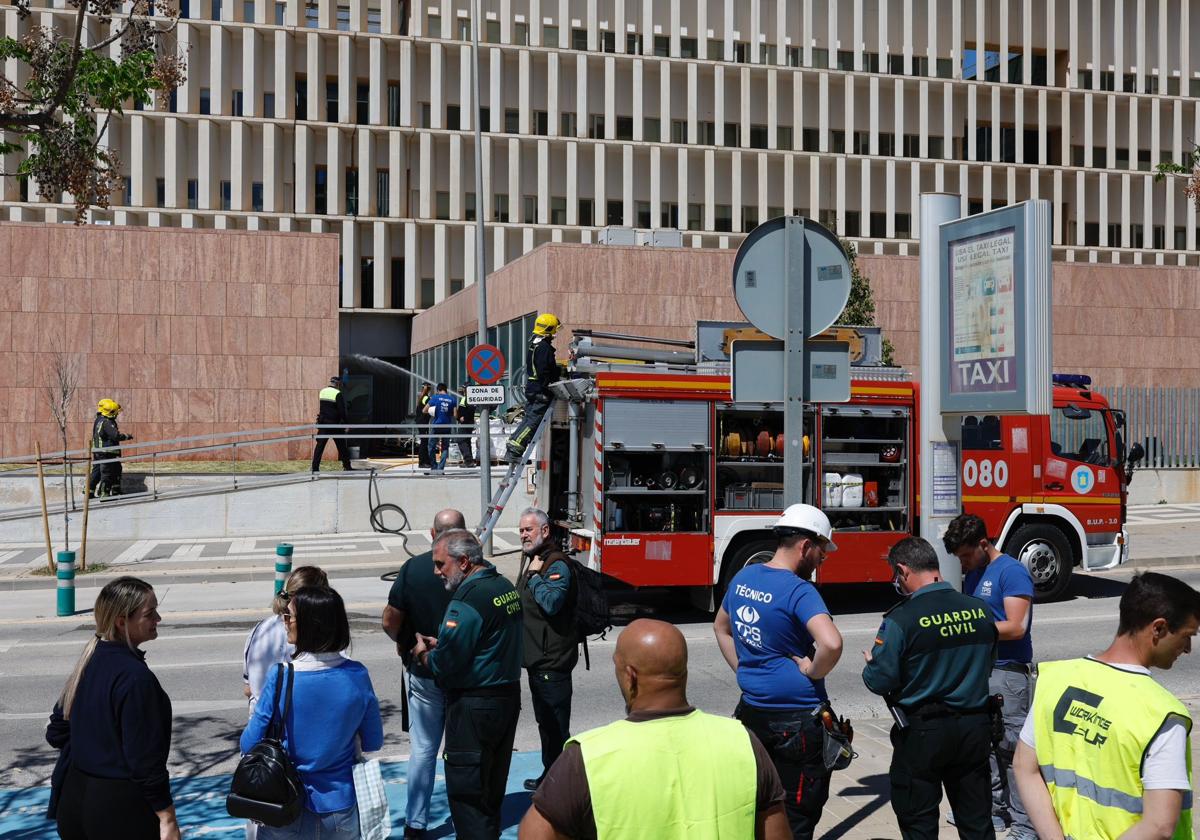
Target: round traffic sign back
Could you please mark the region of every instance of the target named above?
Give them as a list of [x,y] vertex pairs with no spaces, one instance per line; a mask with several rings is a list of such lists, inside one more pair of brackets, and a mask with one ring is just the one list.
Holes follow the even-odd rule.
[[468,353],[466,361],[467,372],[471,379],[481,385],[493,385],[503,377],[506,371],[506,362],[502,352],[496,346],[488,344],[481,344],[472,348]]
[[[810,291],[806,316],[807,338],[825,332],[840,316],[849,298],[851,275],[848,259],[835,235],[817,222],[801,217],[777,217],[757,226],[746,238],[736,253],[733,273],[735,298],[744,315],[755,327],[778,339],[785,338],[789,295],[798,301],[807,280]],[[789,281],[796,287],[788,290]]]

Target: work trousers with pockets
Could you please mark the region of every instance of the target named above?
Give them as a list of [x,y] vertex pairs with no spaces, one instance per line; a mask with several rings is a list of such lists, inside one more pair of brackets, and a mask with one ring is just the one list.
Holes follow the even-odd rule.
[[525,407],[523,419],[516,430],[511,434],[506,447],[509,460],[519,459],[525,452],[543,419],[553,402],[553,396],[547,393],[543,393],[530,397]]
[[[316,435],[315,444],[311,467],[311,472],[318,472],[326,445],[330,438],[322,435]],[[348,445],[343,438],[332,438],[342,465],[343,470],[350,471],[351,467],[349,456]],[[343,433],[346,431],[339,429],[337,433]]]
[[501,830],[501,810],[504,799],[520,707],[519,683],[513,683],[502,690],[448,695],[446,722],[444,764],[447,798],[457,836],[471,840],[497,840]]
[[94,456],[88,483],[88,494],[94,498],[120,494],[123,469],[122,462],[111,457],[103,458]]
[[990,761],[993,816],[1001,818],[1009,827],[1011,840],[1034,840],[1036,833],[1023,806],[1013,773],[1012,765],[1019,734],[1029,711],[1032,691],[1030,674],[998,667],[992,670],[989,680],[989,693],[1003,696],[1004,739],[993,749]]
[[996,840],[991,815],[991,791],[989,761],[991,750],[990,719],[986,710],[976,713],[922,717],[910,716],[910,725],[903,729],[893,725],[891,733],[893,755],[890,770],[892,804],[904,840],[937,840],[939,831],[939,810],[943,787],[950,802],[960,840]]
[[108,779],[88,775],[72,766],[67,772],[57,810],[57,829],[62,840],[159,840],[159,819],[144,797],[139,787],[132,780]]
[[540,738],[543,777],[562,752],[566,741],[571,737],[569,732],[573,687],[570,671],[540,671],[531,669],[527,671],[532,703]]
[[419,676],[409,672],[407,676],[410,720],[410,754],[407,770],[407,800],[405,826],[410,828],[423,829],[428,827],[428,812],[435,779],[436,763],[445,725],[445,701],[444,694],[433,679]]
[[752,706],[742,701],[733,714],[761,741],[770,756],[779,775],[785,794],[785,808],[794,840],[811,840],[829,795],[831,772],[825,766],[822,752],[824,731],[821,721],[814,717],[812,709],[790,710],[770,710]]

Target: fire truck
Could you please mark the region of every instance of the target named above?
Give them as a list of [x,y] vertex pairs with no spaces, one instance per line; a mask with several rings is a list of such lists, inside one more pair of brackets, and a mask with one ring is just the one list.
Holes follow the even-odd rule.
[[[770,529],[783,507],[783,415],[781,403],[733,403],[728,358],[714,335],[728,335],[731,324],[702,321],[694,352],[596,344],[593,335],[575,339],[571,374],[557,388],[561,397],[539,446],[533,477],[538,504],[569,531],[571,545],[592,568],[633,587],[690,587],[694,602],[713,608],[733,575],[746,564],[768,560],[776,545]],[[1087,571],[1111,568],[1128,560],[1129,541],[1125,526],[1128,481],[1141,447],[1125,452],[1124,415],[1091,389],[1088,376],[1054,375],[1052,416],[968,416],[962,419],[961,492],[964,511],[982,516],[997,545],[1026,565],[1034,579],[1038,601],[1063,595],[1075,566]],[[805,406],[803,500],[822,508],[833,522],[839,549],[818,571],[821,584],[888,582],[892,576],[885,557],[893,544],[919,530],[918,386],[904,369],[865,364],[861,347],[852,369],[850,402]]]

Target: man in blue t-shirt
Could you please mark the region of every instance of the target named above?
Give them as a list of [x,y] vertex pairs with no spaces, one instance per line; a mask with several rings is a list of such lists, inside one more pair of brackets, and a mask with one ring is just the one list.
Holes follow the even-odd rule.
[[1033,657],[1031,640],[1033,581],[1029,572],[1020,562],[996,548],[988,538],[984,521],[976,515],[962,514],[951,522],[942,538],[946,550],[959,558],[964,573],[963,592],[984,600],[991,611],[999,636],[997,656],[989,682],[989,693],[1003,696],[1004,737],[992,754],[993,823],[997,830],[1009,829],[1009,840],[1036,840],[1036,834],[1020,799],[1013,774],[1012,763],[1020,731],[1030,707]]
[[[444,428],[454,423],[458,400],[456,396],[449,394],[445,383],[437,383],[435,394],[429,398],[426,409],[431,416],[431,432],[428,444],[429,452],[429,460],[434,470],[444,471],[448,459],[450,439]],[[436,459],[436,448],[440,443],[441,449],[440,459]],[[440,435],[437,430],[439,426],[443,428]]]
[[794,839],[811,839],[828,797],[831,772],[825,766],[822,751],[824,726],[819,712],[829,704],[823,680],[841,657],[842,639],[819,593],[809,581],[828,553],[836,550],[828,517],[815,507],[799,504],[789,506],[773,528],[780,544],[769,562],[744,567],[731,580],[714,623],[714,631],[723,656],[736,674],[742,696],[734,715],[763,743],[773,760],[784,787],[787,813]]

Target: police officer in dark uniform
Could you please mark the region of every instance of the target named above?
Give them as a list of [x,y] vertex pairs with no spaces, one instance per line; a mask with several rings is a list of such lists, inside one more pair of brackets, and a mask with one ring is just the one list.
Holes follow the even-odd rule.
[[569,730],[573,689],[571,672],[577,663],[579,637],[575,628],[575,610],[577,590],[569,561],[553,539],[548,515],[538,508],[527,508],[519,517],[519,534],[524,555],[528,560],[516,584],[521,597],[524,631],[524,661],[541,743],[542,773],[523,782],[526,790],[535,791],[571,736]]
[[[335,425],[344,426],[348,421],[346,406],[342,390],[342,378],[335,376],[330,379],[329,385],[322,389],[319,394],[319,411],[316,421],[317,425]],[[311,472],[318,472],[325,447],[329,439],[330,430],[326,429],[324,435],[317,434],[311,467]],[[333,438],[344,471],[352,470],[349,458],[348,444],[341,438]],[[346,428],[333,429],[333,433],[346,433]]]
[[548,386],[560,378],[552,341],[562,324],[552,313],[543,313],[536,319],[530,346],[530,357],[525,394],[527,400],[522,421],[515,432],[510,436],[506,448],[506,461],[520,462],[533,436],[553,401],[553,395]]
[[429,669],[446,694],[447,706],[444,759],[447,796],[457,835],[474,840],[494,840],[499,837],[501,813],[520,708],[520,677],[522,665],[522,613],[519,593],[484,557],[479,541],[468,530],[454,529],[441,534],[433,544],[434,572],[444,580],[446,588],[454,593],[435,639],[421,634],[412,654]]
[[890,734],[894,749],[890,772],[893,805],[904,840],[935,840],[938,835],[939,807],[944,787],[955,816],[959,837],[965,840],[994,840],[995,834],[991,818],[989,678],[995,657],[998,634],[985,602],[959,592],[941,578],[937,554],[926,540],[912,536],[896,544],[887,555],[897,589],[908,597],[886,613],[870,653],[863,651],[867,663],[862,677],[869,690],[884,697],[896,722]]

